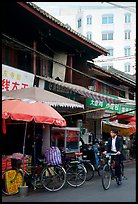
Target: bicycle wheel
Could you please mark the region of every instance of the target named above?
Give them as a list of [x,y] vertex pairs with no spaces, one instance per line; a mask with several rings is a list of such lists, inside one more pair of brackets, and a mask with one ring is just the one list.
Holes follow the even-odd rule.
[[89,162],[84,161],[83,164],[86,169],[87,173],[86,174],[86,181],[87,181],[91,180],[94,176],[94,166]]
[[33,185],[35,191],[37,187],[39,189],[43,188],[43,186],[41,182],[41,175],[42,167],[41,166],[37,166],[34,170],[32,175],[31,182],[32,186]]
[[47,166],[47,167],[43,169],[41,176],[41,181],[45,189],[47,189],[49,191],[57,191],[61,189],[64,185],[66,181],[66,172],[62,166],[58,165],[54,166]]
[[111,182],[111,171],[109,165],[106,164],[103,168],[102,179],[102,185],[105,190],[108,190],[110,186]]
[[67,182],[70,186],[74,187],[78,187],[82,185],[83,185],[86,180],[86,174],[87,172],[85,167],[83,167],[85,166],[79,163],[69,163],[66,170],[67,178]]
[[21,186],[22,186],[23,181],[23,177],[22,172],[17,170],[9,169],[10,170],[6,170],[2,175],[2,193],[6,195],[13,195],[19,193],[18,187]]
[[101,176],[102,176],[103,168],[101,165],[99,165],[97,171],[98,171],[98,175]]

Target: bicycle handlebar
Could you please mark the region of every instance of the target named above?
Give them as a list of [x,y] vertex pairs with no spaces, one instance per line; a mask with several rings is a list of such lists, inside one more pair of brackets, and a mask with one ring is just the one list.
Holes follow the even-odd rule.
[[104,155],[109,156],[115,156],[120,154],[117,153],[107,153]]

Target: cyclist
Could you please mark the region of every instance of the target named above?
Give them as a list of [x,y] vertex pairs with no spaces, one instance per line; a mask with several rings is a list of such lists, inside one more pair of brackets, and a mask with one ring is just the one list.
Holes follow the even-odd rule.
[[122,138],[119,136],[118,135],[118,131],[116,129],[112,129],[110,132],[111,137],[108,138],[108,142],[105,149],[106,151],[103,152],[103,154],[110,153],[118,153],[116,154],[118,155],[114,156],[112,156],[112,158],[114,157],[115,161],[115,175],[118,179],[118,184],[119,186],[122,182],[120,181],[122,180],[121,177],[121,166],[122,156],[123,142]]

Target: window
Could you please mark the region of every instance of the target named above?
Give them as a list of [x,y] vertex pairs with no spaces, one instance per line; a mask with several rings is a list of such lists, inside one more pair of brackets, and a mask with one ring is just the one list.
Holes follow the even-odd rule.
[[78,28],[81,27],[81,18],[79,18],[78,21]]
[[108,15],[103,15],[102,18],[102,24],[112,24],[113,22],[113,15],[111,14],[106,14]]
[[92,23],[92,16],[87,16],[87,25],[91,25]]
[[113,48],[109,48],[109,50],[107,47],[108,52],[109,52],[108,56],[113,56],[113,50],[114,52]]
[[87,39],[92,40],[92,32],[87,32]]
[[131,48],[130,47],[126,47],[125,49],[124,47],[124,55],[126,56],[130,56],[131,54],[130,55]]
[[119,97],[125,98],[125,91],[119,90]]
[[130,39],[130,30],[126,30],[128,31],[125,31],[125,39]]
[[130,13],[126,13],[125,16],[125,23],[130,23],[131,21],[131,14]]
[[111,31],[112,32],[107,31],[109,32],[103,32],[102,35],[102,40],[113,40],[113,32]]
[[124,72],[130,72],[130,63],[126,63],[124,68]]
[[108,70],[109,68],[113,68],[113,64],[102,64],[102,68],[103,68]]

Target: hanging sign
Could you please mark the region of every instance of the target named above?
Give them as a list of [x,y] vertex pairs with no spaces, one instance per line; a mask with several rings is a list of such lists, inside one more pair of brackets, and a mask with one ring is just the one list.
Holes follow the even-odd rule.
[[19,89],[23,88],[32,87],[33,87],[34,81],[34,74],[26,72],[27,71],[22,71],[22,70],[11,67],[7,65],[2,64],[2,91],[7,91]]
[[[133,105],[118,104],[110,103],[112,104],[108,103],[98,100],[96,100],[91,98],[87,98],[86,101],[86,105],[87,107],[100,108],[105,108],[103,109],[119,113],[123,113],[128,111],[133,110],[137,107]],[[135,111],[133,111],[127,114],[133,114],[134,116],[135,112]]]

